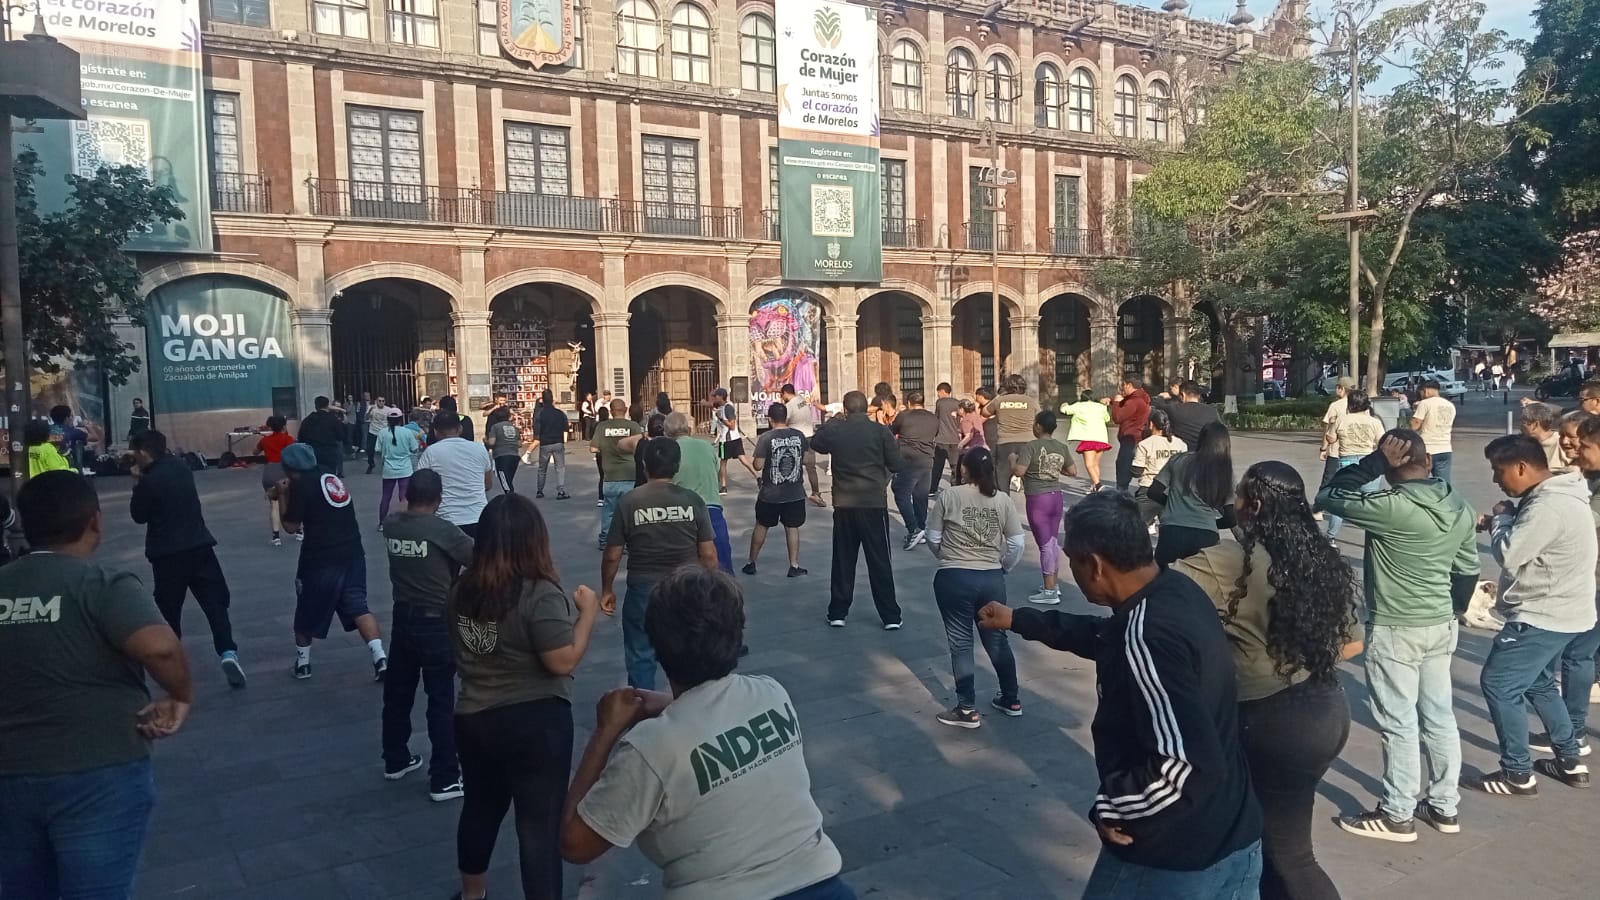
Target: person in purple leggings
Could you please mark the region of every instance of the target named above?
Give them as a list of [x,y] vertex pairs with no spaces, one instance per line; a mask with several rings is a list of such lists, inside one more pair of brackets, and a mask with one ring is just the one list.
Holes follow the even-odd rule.
[[1011,476],[1021,479],[1028,523],[1040,550],[1040,564],[1043,580],[1042,587],[1028,598],[1030,602],[1043,605],[1056,605],[1060,603],[1057,575],[1061,553],[1058,538],[1065,508],[1063,488],[1058,475],[1077,476],[1074,456],[1066,444],[1056,439],[1057,419],[1055,413],[1048,410],[1038,413],[1032,426],[1034,440],[1026,444],[1015,460]]

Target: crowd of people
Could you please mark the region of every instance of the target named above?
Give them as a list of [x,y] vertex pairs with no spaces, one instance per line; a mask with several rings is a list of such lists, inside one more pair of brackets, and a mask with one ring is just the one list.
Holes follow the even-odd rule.
[[[1284,461],[1257,461],[1236,478],[1230,432],[1194,382],[1176,381],[1154,397],[1138,378],[1047,410],[1019,375],[963,399],[941,383],[931,409],[921,391],[849,391],[833,409],[785,384],[780,399],[746,419],[722,388],[707,397],[710,441],[663,395],[651,409],[587,402],[574,424],[548,394],[527,418],[492,403],[480,443],[450,397],[406,415],[380,398],[336,404],[321,396],[293,439],[275,417],[259,442],[272,545],[296,536],[293,677],[311,678],[311,647],[338,623],[366,642],[381,693],[382,777],[397,782],[426,766],[432,801],[462,800],[456,838],[461,900],[482,900],[498,830],[513,807],[524,897],[562,897],[564,860],[582,864],[631,843],[662,869],[668,898],[843,900],[854,896],[810,791],[795,703],[777,680],[736,671],[748,648],[729,520],[751,527],[743,575],[754,576],[771,528],[784,528],[788,579],[804,579],[800,536],[812,507],[828,507],[817,469],[827,459],[833,523],[826,626],[847,627],[861,558],[883,630],[902,629],[890,536],[892,497],[909,553],[925,546],[937,562],[931,590],[946,634],[955,696],[938,724],[980,729],[973,644],[982,644],[999,684],[987,706],[1006,718],[1025,713],[1010,635],[1093,661],[1098,691],[1091,732],[1099,787],[1088,814],[1103,843],[1083,896],[1096,898],[1339,897],[1313,850],[1315,792],[1349,737],[1351,716],[1339,665],[1360,655],[1383,751],[1380,798],[1337,819],[1345,833],[1392,842],[1416,841],[1418,819],[1442,834],[1459,833],[1459,783],[1493,796],[1534,796],[1540,778],[1587,788],[1587,710],[1595,695],[1600,506],[1600,383],[1585,385],[1577,411],[1525,404],[1519,433],[1489,442],[1485,463],[1509,499],[1479,517],[1452,486],[1454,408],[1429,381],[1406,421],[1383,422],[1355,382],[1341,381],[1322,421],[1323,481],[1310,486]],[[180,625],[190,593],[208,622],[221,676],[236,690],[248,683],[229,620],[231,596],[191,468],[148,426],[130,441],[137,466],[128,514],[145,528],[154,590],[94,559],[105,522],[91,483],[70,470],[40,472],[16,498],[30,552],[0,571],[0,770],[0,884],[20,897],[128,896],[154,794],[148,744],[181,730],[194,695]],[[1499,743],[1498,768],[1464,782],[1450,671],[1461,615],[1480,584],[1479,533],[1501,571],[1494,611],[1502,620],[1479,682]],[[565,454],[575,428],[597,461],[599,587],[578,585],[556,560],[544,500],[548,469],[555,468],[555,500],[567,500]],[[604,693],[575,771],[572,690],[601,617],[620,616],[626,686]],[[369,598],[361,513],[341,470],[352,452],[366,453],[393,604],[387,649]],[[1013,610],[1005,576],[1022,562],[1032,533],[1042,585]],[[727,511],[730,460],[757,484],[750,516]],[[1347,523],[1366,532],[1362,577],[1343,560],[1335,538]],[[1062,559],[1077,589],[1106,615],[1062,612]],[[411,712],[422,687],[430,756],[413,752]],[[533,497],[515,491],[521,465],[539,466]],[[1112,480],[1101,484],[1101,454],[1115,453]],[[1529,706],[1545,730],[1529,735]]]

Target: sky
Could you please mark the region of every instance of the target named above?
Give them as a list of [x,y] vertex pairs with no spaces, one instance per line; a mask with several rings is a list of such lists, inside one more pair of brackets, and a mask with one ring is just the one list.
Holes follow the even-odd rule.
[[[1534,22],[1535,0],[1488,0],[1483,26],[1497,28],[1507,32],[1509,37],[1530,40],[1534,37]],[[1218,22],[1225,21],[1236,10],[1236,0],[1191,0],[1189,13],[1192,18]],[[1247,0],[1247,9],[1257,17],[1256,27],[1276,8],[1278,0]],[[1520,60],[1507,60],[1507,65],[1496,73],[1496,78],[1507,85],[1521,69]],[[1333,4],[1327,0],[1312,0],[1312,19],[1326,21],[1331,19],[1329,12]],[[1139,4],[1159,9],[1161,5],[1160,0],[1136,0]],[[1399,6],[1412,0],[1385,0],[1384,6]],[[1387,83],[1392,83],[1394,75],[1379,82],[1380,89]]]

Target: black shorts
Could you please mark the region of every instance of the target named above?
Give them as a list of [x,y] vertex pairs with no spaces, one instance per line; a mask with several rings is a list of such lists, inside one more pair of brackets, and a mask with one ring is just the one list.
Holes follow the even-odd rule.
[[311,563],[301,563],[296,574],[296,604],[293,621],[294,632],[319,639],[326,638],[336,613],[345,632],[356,630],[355,620],[368,613],[365,556],[356,555],[350,558]]
[[784,503],[769,503],[757,499],[755,506],[755,515],[757,523],[763,527],[769,528],[776,527],[781,523],[785,528],[798,528],[804,525],[807,517],[807,502],[803,499]]
[[719,447],[719,459],[734,459],[744,456],[744,444],[742,439],[736,439],[722,442]]

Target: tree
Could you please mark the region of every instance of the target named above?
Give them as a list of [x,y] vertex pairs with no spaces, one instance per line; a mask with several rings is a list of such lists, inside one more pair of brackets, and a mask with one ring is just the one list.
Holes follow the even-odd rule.
[[1595,0],[1541,0],[1536,13],[1538,33],[1527,50],[1522,89],[1535,96],[1548,85],[1548,102],[1528,105],[1518,111],[1517,128],[1521,142],[1517,155],[1552,219],[1565,231],[1577,231],[1600,226],[1600,57],[1594,50],[1600,46],[1600,3]]
[[123,384],[141,366],[136,347],[120,340],[113,327],[120,317],[143,320],[147,304],[138,291],[140,276],[132,256],[122,249],[133,233],[184,217],[168,187],[155,187],[142,170],[127,166],[100,169],[91,177],[66,175],[70,200],[62,210],[40,213],[34,184],[46,174],[35,153],[29,149],[15,160],[20,273],[24,328],[29,344],[30,364],[39,371],[58,372],[62,360],[96,361],[113,384]]
[[1600,229],[1571,235],[1563,244],[1562,266],[1539,285],[1538,298],[1531,310],[1535,317],[1552,327],[1572,331],[1600,330]]

